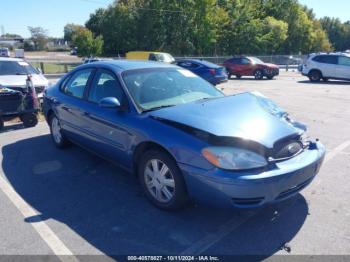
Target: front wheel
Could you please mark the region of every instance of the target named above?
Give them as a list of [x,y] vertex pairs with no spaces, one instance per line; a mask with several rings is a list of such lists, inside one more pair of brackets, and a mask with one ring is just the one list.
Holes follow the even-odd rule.
[[156,150],[152,150],[145,153],[142,158],[138,170],[138,174],[141,185],[146,196],[156,207],[166,210],[175,210],[183,208],[188,203],[188,196],[184,180],[180,170],[174,160],[165,152]]
[[69,143],[69,142],[65,137],[62,132],[60,122],[56,115],[52,115],[49,120],[50,126],[51,136],[54,143],[56,147],[61,148],[62,148],[66,147]]
[[256,70],[254,74],[255,79],[258,80],[262,80],[263,78],[263,71],[261,70]]
[[317,71],[318,70],[314,70],[309,73],[309,78],[311,82],[320,82],[321,78],[322,80],[322,76],[321,72]]
[[27,113],[29,114],[25,114],[21,116],[20,115],[20,119],[23,123],[23,125],[27,128],[33,127],[37,125],[38,123],[38,119],[36,114],[32,113]]

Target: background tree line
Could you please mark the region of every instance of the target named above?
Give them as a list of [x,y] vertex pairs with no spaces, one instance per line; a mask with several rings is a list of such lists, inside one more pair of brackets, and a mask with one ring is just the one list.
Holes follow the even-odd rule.
[[159,50],[171,53],[175,55],[217,55],[250,54],[268,55],[275,54],[291,54],[315,52],[319,51],[344,50],[350,48],[350,22],[341,23],[339,19],[329,18],[316,19],[312,10],[302,5],[296,0],[149,0],[118,0],[106,8],[97,10],[91,15],[84,27],[70,24],[65,27],[65,39],[73,42],[80,52],[98,55],[102,52],[106,55],[122,55],[131,50]]

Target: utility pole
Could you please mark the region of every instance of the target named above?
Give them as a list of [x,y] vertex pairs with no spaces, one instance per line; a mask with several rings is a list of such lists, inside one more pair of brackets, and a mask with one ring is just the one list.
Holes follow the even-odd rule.
[[1,25],[1,36],[5,35],[5,29],[3,25]]

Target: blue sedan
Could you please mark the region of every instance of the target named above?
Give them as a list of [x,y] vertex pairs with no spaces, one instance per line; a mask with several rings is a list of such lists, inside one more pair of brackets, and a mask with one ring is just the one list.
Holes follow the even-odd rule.
[[228,80],[228,76],[225,68],[204,60],[190,59],[183,59],[175,61],[177,65],[186,69],[201,77],[209,82],[214,85],[217,85],[221,83],[229,81]]
[[305,135],[305,126],[290,119],[287,113],[261,94],[257,93],[246,93],[230,96],[226,96],[206,81],[189,71],[177,66],[153,62],[129,61],[104,61],[79,66],[61,79],[56,85],[46,89],[44,99],[44,113],[50,127],[53,143],[59,148],[63,148],[73,142],[137,175],[146,197],[157,207],[168,210],[174,210],[182,207],[192,200],[219,206],[249,208],[286,199],[296,194],[313,180],[319,170],[325,155],[325,148],[320,142],[307,139]]

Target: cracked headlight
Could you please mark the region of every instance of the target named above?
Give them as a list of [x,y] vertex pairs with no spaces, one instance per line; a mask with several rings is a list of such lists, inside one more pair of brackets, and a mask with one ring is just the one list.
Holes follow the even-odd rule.
[[262,156],[258,154],[248,150],[235,148],[231,147],[209,147],[202,150],[202,154],[209,162],[217,167],[228,170],[241,170],[259,168],[263,167],[267,165],[266,159]]

